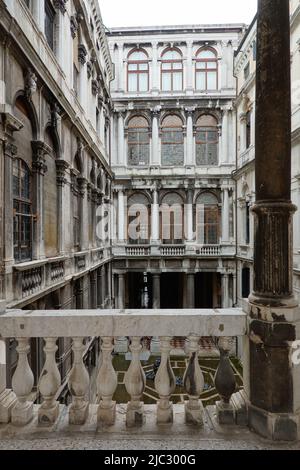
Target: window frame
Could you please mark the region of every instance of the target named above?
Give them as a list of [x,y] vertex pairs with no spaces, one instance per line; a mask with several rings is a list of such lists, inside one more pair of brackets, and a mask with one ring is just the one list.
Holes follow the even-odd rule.
[[[219,91],[219,77],[218,56],[217,52],[214,48],[206,47],[205,48],[201,47],[197,52],[195,58],[195,91],[201,91],[205,92],[210,91]],[[215,72],[216,76],[216,88],[212,89],[208,88],[208,72]],[[205,89],[197,88],[197,74],[205,72]],[[205,51],[209,51],[214,54],[215,58],[200,58],[200,54]],[[207,68],[207,64],[215,61],[215,68]],[[200,68],[198,64],[202,64],[205,63],[205,68]]]
[[[195,140],[196,150],[196,166],[218,166],[219,164],[219,145],[220,141],[218,129],[218,121],[216,117],[211,114],[203,114],[197,119],[196,126]],[[212,165],[208,163],[205,163],[201,164],[197,162],[197,146],[200,145],[205,145],[206,147],[206,153],[205,151],[206,157],[208,152],[207,147],[209,143],[212,144],[217,144],[217,160],[216,164]],[[209,116],[216,120],[216,125],[214,126],[202,126],[198,125],[198,121],[204,116]],[[216,141],[209,141],[208,138],[208,133],[213,131],[211,130],[215,130],[216,136]],[[198,140],[197,137],[199,132],[205,132],[206,137],[205,141]]]
[[[144,49],[141,48],[137,48],[130,51],[127,57],[127,92],[130,93],[145,93],[149,92],[150,86],[150,76],[149,57],[147,53]],[[137,90],[129,90],[129,79],[130,75],[136,75],[137,77]],[[147,75],[147,90],[140,90],[140,75],[143,75],[141,74]],[[146,59],[144,60],[130,60],[130,56],[134,54],[136,52],[141,52],[146,55]],[[129,65],[135,65],[137,66],[137,70],[129,70]],[[139,66],[144,64],[148,65],[146,70],[141,70]]]
[[[50,1],[49,0],[45,0],[45,7],[44,15],[45,13],[44,22],[44,32],[47,43],[52,51],[54,52],[55,46],[55,21],[56,13]],[[47,36],[46,20],[47,16],[48,16],[52,24],[52,36],[50,41],[48,34]]]
[[[184,146],[185,142],[184,129],[184,125],[182,119],[176,114],[167,114],[163,119],[161,123],[160,129],[161,135],[161,164],[164,168],[165,167],[175,166],[175,164],[167,164],[163,162],[163,146],[168,145],[182,145],[183,157],[183,163],[180,165],[184,165],[185,154],[185,150]],[[181,131],[182,137],[182,141],[180,142],[168,141],[164,141],[164,137],[163,139],[164,134],[169,133],[167,132],[172,132],[172,128],[175,131],[177,128],[177,132]],[[181,122],[181,127],[175,126],[166,126],[164,125],[164,121],[171,116],[176,116]]]
[[[196,212],[195,216],[196,232],[197,243],[204,246],[215,245],[220,245],[221,225],[221,215],[220,206],[218,201],[215,195],[209,192],[205,192],[198,196],[195,208]],[[201,197],[205,196],[205,194],[209,194],[214,196],[216,199],[215,204],[201,203]],[[199,207],[203,207],[204,212],[203,217],[203,223],[201,223],[201,219],[196,211],[199,211]],[[211,242],[210,235],[210,230],[213,228],[215,231],[215,239]],[[213,214],[214,222],[208,220]],[[203,231],[203,244],[201,241],[201,236],[199,236]]]
[[[146,167],[150,165],[150,146],[151,142],[150,135],[150,128],[149,123],[145,117],[141,115],[135,115],[130,118],[128,122],[127,131],[127,165],[130,167]],[[129,139],[130,134],[134,134],[135,133],[147,134],[148,138],[148,140],[146,143],[142,143],[142,145],[147,145],[148,149],[148,155],[147,162],[144,164],[140,164],[142,163],[136,164],[130,163],[129,158],[129,152],[131,147],[138,147],[140,146],[140,142],[130,142],[130,137]],[[142,118],[146,121],[147,125],[148,126],[142,127],[130,127],[130,122],[136,118]],[[140,162],[140,157],[139,160]]]
[[[15,158],[13,162],[13,169],[12,178],[14,178],[15,165],[17,162],[18,178],[19,182],[18,189],[18,194],[15,193],[14,184],[13,185],[13,235],[14,257],[15,263],[19,264],[19,263],[31,261],[33,253],[33,222],[34,218],[32,209],[33,205],[32,196],[33,192],[32,185],[32,172],[26,162],[21,158]],[[28,187],[29,198],[22,196],[22,187],[21,172],[24,168],[28,176],[29,188]],[[22,244],[22,229],[25,219],[29,220],[29,226],[30,230],[28,243]],[[18,235],[18,239],[16,243],[16,240],[15,222],[17,218]],[[21,210],[22,206],[26,206],[29,208],[28,213]],[[23,251],[25,248],[28,252],[28,256],[23,257]],[[15,205],[18,204],[18,211],[16,210]]]
[[[161,91],[164,92],[170,92],[174,93],[178,92],[182,92],[184,87],[184,72],[183,59],[182,54],[180,50],[176,48],[167,48],[162,52],[161,57]],[[168,90],[163,89],[163,75],[166,74],[170,74],[171,80],[171,88]],[[169,60],[163,59],[164,55],[170,51],[174,51],[178,52],[181,58],[179,59],[175,59]],[[175,90],[174,87],[174,74],[180,72],[181,74],[181,87],[179,90]],[[179,69],[174,69],[173,64],[177,63],[181,64],[181,68]],[[163,64],[169,64],[171,65],[170,69],[163,69]]]

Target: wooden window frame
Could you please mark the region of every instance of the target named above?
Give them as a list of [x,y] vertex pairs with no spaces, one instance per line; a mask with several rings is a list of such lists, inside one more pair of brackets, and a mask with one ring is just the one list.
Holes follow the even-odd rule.
[[[55,46],[55,21],[56,13],[50,1],[51,0],[45,0],[45,19],[44,17],[45,25],[45,35],[47,43],[52,51],[54,52]],[[48,15],[52,23],[52,38],[53,44],[50,40],[49,42],[49,37],[47,36],[46,25],[46,15]]]
[[[145,93],[149,92],[150,83],[149,70],[149,58],[147,52],[143,49],[135,49],[130,51],[127,57],[127,92],[130,93]],[[129,76],[134,74],[137,75],[137,90],[132,90],[134,91],[129,90]],[[143,74],[147,74],[147,90],[145,91],[140,90],[140,75],[142,75]],[[130,60],[130,56],[136,52],[140,52],[144,53],[147,58],[144,60]],[[129,65],[135,65],[137,66],[137,70],[129,70]],[[139,66],[144,64],[148,65],[146,70],[141,70]]]
[[[207,153],[207,145],[210,144],[215,144],[219,145],[220,140],[219,137],[218,129],[218,125],[213,126],[203,126],[197,125],[196,128],[196,137],[195,141],[196,145],[196,156],[197,154],[197,146],[200,145],[206,145],[206,155]],[[213,131],[212,130],[216,131],[215,132],[217,137],[215,141],[209,141],[208,138],[208,133]],[[199,140],[197,138],[197,134],[201,132],[205,132],[206,137],[205,141]],[[217,163],[211,166],[218,166],[218,162],[219,158],[218,151],[217,154]],[[197,162],[197,166],[208,166],[208,163],[198,164]]]
[[[161,91],[164,92],[178,92],[183,91],[184,83],[184,73],[183,60],[182,56],[181,51],[176,48],[169,48],[165,50],[164,51],[161,56]],[[165,74],[170,74],[171,76],[171,86],[170,90],[164,90],[163,87],[163,75]],[[170,51],[175,51],[179,53],[181,57],[181,59],[177,59],[167,60],[163,59],[164,55]],[[181,73],[181,89],[179,90],[174,90],[174,82],[173,77],[175,73]],[[181,64],[181,69],[174,69],[173,65],[177,63]],[[170,68],[168,69],[163,69],[163,64],[170,64]]]
[[[219,88],[219,74],[218,59],[217,52],[212,48],[202,48],[197,51],[196,55],[195,64],[195,89],[198,91],[217,91]],[[208,88],[208,72],[215,72],[216,74],[216,89],[214,90]],[[199,73],[205,73],[205,89],[199,89],[197,86],[197,74]],[[209,51],[213,53],[215,56],[215,58],[207,58],[209,59],[203,58],[198,58],[201,53],[201,52]],[[207,64],[212,62],[216,63],[214,68],[208,68]],[[204,63],[205,64],[205,68],[198,68],[198,64],[202,64]]]

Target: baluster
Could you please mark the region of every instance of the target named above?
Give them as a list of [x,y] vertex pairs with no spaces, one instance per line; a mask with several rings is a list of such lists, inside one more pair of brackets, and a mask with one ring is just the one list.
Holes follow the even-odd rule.
[[189,397],[189,401],[185,405],[185,415],[187,424],[203,425],[203,409],[202,404],[199,400],[201,394],[204,389],[204,377],[200,367],[198,357],[200,336],[189,336],[189,362],[183,380],[186,391]]
[[26,338],[16,338],[18,345],[16,349],[18,353],[18,362],[16,370],[12,379],[12,388],[17,397],[17,402],[12,411],[11,420],[13,425],[23,426],[29,423],[33,417],[33,402],[27,400],[32,390],[34,383],[34,377],[28,362],[28,354],[30,351],[29,340]]
[[59,403],[54,399],[57,393],[61,384],[61,379],[59,370],[57,366],[55,355],[58,348],[56,344],[58,338],[45,338],[45,342],[44,351],[46,355],[45,363],[39,383],[39,390],[45,400],[39,409],[38,418],[39,423],[46,425],[54,423],[57,419],[59,414]]
[[116,409],[116,402],[112,401],[112,398],[117,388],[118,381],[117,376],[112,363],[112,352],[114,348],[113,343],[113,338],[104,336],[101,348],[102,354],[102,363],[99,371],[98,380],[98,393],[102,399],[98,409],[98,420],[108,425],[113,425],[115,421]]
[[173,371],[171,365],[170,358],[171,344],[172,337],[161,337],[161,363],[156,375],[155,380],[155,388],[159,395],[160,399],[157,406],[157,423],[162,424],[173,423],[173,405],[170,401],[170,397],[174,392],[176,385],[176,379]]
[[139,426],[143,425],[144,416],[143,403],[140,401],[145,389],[146,381],[145,374],[140,362],[140,353],[142,348],[141,343],[141,337],[133,337],[131,342],[130,349],[132,353],[132,361],[125,375],[125,386],[128,393],[131,397],[131,401],[128,403],[127,408],[126,423],[128,427]]
[[234,373],[230,363],[229,354],[231,350],[233,338],[228,337],[219,338],[218,346],[220,351],[220,362],[215,378],[215,387],[220,396],[221,401],[217,402],[216,404],[218,419],[220,424],[235,424],[235,412],[231,402],[231,396],[236,390],[236,381]]
[[85,342],[84,338],[73,338],[73,343],[72,347],[74,355],[74,362],[69,379],[69,389],[73,399],[69,412],[69,423],[76,425],[83,425],[86,421],[89,411],[89,403],[85,401],[85,397],[88,392],[89,386],[89,375],[83,361],[83,352],[85,348],[84,342]]

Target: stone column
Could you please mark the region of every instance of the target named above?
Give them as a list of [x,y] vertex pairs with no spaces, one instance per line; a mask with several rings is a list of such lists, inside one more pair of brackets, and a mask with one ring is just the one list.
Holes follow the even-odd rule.
[[222,141],[221,150],[221,163],[226,164],[228,163],[228,110],[224,108],[223,112],[222,131],[222,138],[221,143]]
[[64,205],[64,189],[67,182],[66,177],[66,171],[70,165],[64,160],[56,160],[57,178],[57,191],[58,213],[58,246],[59,254],[63,255],[65,252],[65,228],[67,219],[66,219],[64,211],[65,206]]
[[122,274],[118,274],[118,309],[119,309],[123,310],[125,307],[125,275],[123,272]]
[[119,43],[118,46],[118,90],[119,92],[123,92],[124,90],[124,79],[123,56],[124,45],[123,43]]
[[124,190],[119,190],[118,193],[118,239],[120,243],[125,243],[126,239],[125,234],[125,199]]
[[157,110],[153,110],[152,113],[152,150],[151,161],[151,165],[156,166],[160,164],[159,157],[159,113]]
[[193,243],[194,241],[193,219],[193,208],[194,190],[190,188],[189,187],[187,194],[186,216],[186,232],[187,242],[189,243]]
[[80,247],[81,251],[88,249],[88,232],[87,228],[88,226],[88,220],[87,197],[87,182],[86,178],[82,177],[78,177],[77,179],[79,191],[80,201]]
[[152,305],[153,309],[160,309],[160,294],[161,296],[160,289],[160,274],[155,273],[155,274],[152,275],[152,286],[153,300]]
[[5,264],[13,264],[14,260],[14,252],[13,229],[13,200],[12,193],[13,195],[12,180],[12,167],[13,159],[17,154],[17,147],[7,142],[4,145],[4,213],[4,260]]
[[97,271],[97,308],[100,309],[102,308],[102,295],[103,297],[102,290],[102,271],[100,267]]
[[160,88],[159,83],[159,73],[158,54],[158,42],[153,40],[152,45],[152,92],[157,93],[158,93]]
[[63,1],[55,1],[54,4],[57,13],[56,14],[57,20],[56,18],[57,23],[56,34],[56,46],[55,51],[57,59],[62,69],[66,71],[65,68],[66,64],[64,56],[64,52],[66,43],[65,33],[66,29],[65,24],[65,20],[64,16],[66,11],[65,2]]
[[223,274],[222,277],[222,308],[228,308],[230,307],[229,302],[229,274]]
[[186,149],[187,147],[186,160],[185,158],[186,165],[190,166],[191,165],[195,165],[194,146],[194,142],[193,115],[194,109],[189,107],[186,111],[187,119],[187,144]]
[[187,52],[186,71],[186,88],[190,95],[193,91],[193,41],[187,41]]
[[290,21],[288,0],[258,0],[257,52],[256,105],[256,159],[255,163],[256,189],[256,203],[252,210],[255,216],[254,285],[254,291],[249,299],[249,336],[250,340],[249,365],[250,382],[249,399],[249,424],[253,430],[266,437],[275,440],[291,441],[300,439],[300,372],[293,349],[295,340],[300,338],[299,324],[300,316],[299,306],[293,294],[292,221],[295,208],[291,202],[291,94],[290,71]]
[[44,228],[44,176],[47,170],[47,167],[45,163],[45,152],[51,153],[51,149],[49,149],[47,145],[40,141],[32,141],[33,160],[32,165],[34,175],[33,180],[33,209],[36,216],[33,250],[33,259],[41,259],[45,258]]
[[125,154],[125,150],[124,152],[125,144],[124,121],[124,116],[123,112],[119,112],[118,115],[118,165],[125,165],[125,158],[124,160]]
[[160,240],[159,227],[159,196],[158,189],[156,186],[153,190],[153,198],[151,212],[151,243],[156,244],[158,244]]
[[97,307],[97,276],[96,271],[94,271],[90,273],[90,292],[91,296],[90,303],[90,308],[92,309],[96,309]]
[[229,233],[229,208],[230,210],[229,203],[229,192],[228,188],[224,188],[223,191],[223,197],[222,218],[222,241],[224,244],[229,243],[229,238],[230,240]]
[[187,274],[186,283],[187,281],[186,290],[186,308],[190,309],[194,309],[195,307],[195,274],[193,273],[189,273]]
[[44,33],[45,29],[45,0],[32,0],[32,13],[41,32]]
[[103,308],[105,308],[106,300],[106,293],[107,295],[106,288],[106,271],[105,266],[102,266],[101,271],[102,269],[102,279],[101,277],[102,283],[102,287],[101,285],[102,291],[102,304]]

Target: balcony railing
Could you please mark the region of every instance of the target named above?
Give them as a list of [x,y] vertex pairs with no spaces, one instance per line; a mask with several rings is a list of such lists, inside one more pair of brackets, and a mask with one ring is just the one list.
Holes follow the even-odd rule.
[[131,246],[126,247],[126,255],[129,256],[149,256],[150,254],[150,247],[142,246]]
[[[217,404],[220,420],[225,412],[227,423],[230,415],[235,416],[233,395],[236,390],[235,377],[229,361],[229,352],[231,348],[230,337],[245,336],[247,328],[246,314],[237,308],[226,310],[142,310],[120,311],[116,310],[90,311],[36,311],[26,312],[17,310],[7,311],[0,317],[0,339],[17,338],[18,363],[12,380],[12,387],[16,397],[11,402],[7,418],[13,425],[24,426],[31,422],[36,412],[40,426],[50,426],[56,422],[60,414],[68,412],[69,425],[83,425],[96,410],[97,422],[111,427],[115,422],[117,414],[122,412],[113,400],[118,382],[112,359],[115,345],[122,338],[130,342],[131,360],[124,379],[125,386],[130,399],[126,406],[126,426],[143,426],[145,419],[142,397],[145,390],[146,378],[140,362],[141,342],[142,337],[155,337],[160,343],[161,362],[155,378],[155,387],[158,398],[156,410],[156,420],[158,425],[173,422],[176,418],[171,399],[176,383],[170,360],[171,343],[173,337],[184,337],[188,339],[189,359],[183,382],[188,399],[185,403],[185,419],[187,423],[201,426],[203,409],[200,396],[204,388],[204,379],[198,358],[200,337],[217,337],[220,354],[220,362],[215,377],[215,386],[221,399]],[[57,341],[60,337],[72,339],[73,363],[69,378],[69,390],[72,397],[72,404],[66,409],[56,401],[61,379],[56,361]],[[95,404],[89,402],[88,395],[90,378],[84,363],[85,337],[101,337],[101,365],[99,369],[97,382],[98,396]],[[38,384],[38,388],[43,400],[41,405],[34,406],[30,399],[34,383],[33,373],[29,365],[30,338],[44,338],[45,363]]]
[[186,252],[186,247],[182,245],[171,245],[169,246],[162,246],[160,247],[160,251],[162,256],[184,256]]
[[206,245],[201,247],[196,250],[197,254],[199,253],[200,256],[220,256],[221,254],[221,249],[220,245]]

